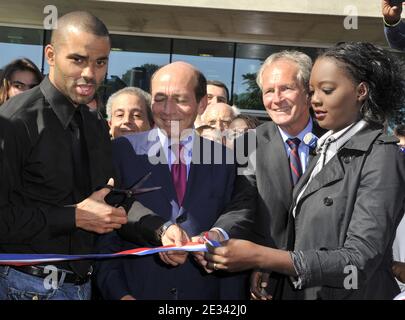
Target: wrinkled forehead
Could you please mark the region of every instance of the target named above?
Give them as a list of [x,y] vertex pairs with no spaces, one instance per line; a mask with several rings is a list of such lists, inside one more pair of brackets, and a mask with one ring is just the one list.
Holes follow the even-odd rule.
[[214,105],[210,105],[208,110],[206,110],[206,119],[228,119],[232,118],[232,111],[230,107],[221,106],[220,104],[216,104]]
[[146,108],[145,100],[141,98],[134,94],[122,93],[113,100],[112,107],[113,109],[117,109],[119,108],[128,110],[137,109],[142,109]]
[[277,60],[269,65],[264,71],[263,74],[264,81],[272,83],[289,82],[298,82],[298,75],[299,69],[296,63],[288,60]]

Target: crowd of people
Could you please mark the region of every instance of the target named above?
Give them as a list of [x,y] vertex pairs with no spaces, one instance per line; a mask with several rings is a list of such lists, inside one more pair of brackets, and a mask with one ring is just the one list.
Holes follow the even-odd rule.
[[[64,299],[68,300],[101,299],[125,300],[146,299],[262,300],[281,299],[394,299],[405,285],[405,233],[403,216],[405,209],[405,124],[399,124],[391,135],[387,131],[389,118],[405,106],[405,71],[403,63],[390,52],[366,42],[340,43],[321,52],[314,62],[306,53],[290,50],[273,53],[263,62],[256,80],[262,94],[263,104],[271,120],[262,123],[231,105],[228,88],[221,82],[206,79],[202,70],[180,60],[160,67],[151,78],[150,93],[135,87],[127,87],[112,94],[106,104],[107,120],[99,111],[100,102],[96,93],[106,74],[111,43],[108,30],[101,20],[88,12],[76,11],[60,17],[45,52],[50,74],[44,76],[29,59],[17,59],[2,69],[0,91],[0,253],[71,254],[114,253],[139,247],[169,245],[182,246],[190,242],[205,244],[208,252],[167,251],[147,256],[97,260],[75,260],[55,263],[58,281],[57,287],[44,286],[44,280],[49,274],[44,265],[0,265],[0,299]],[[405,48],[405,38],[400,20],[401,8],[382,0],[382,10],[387,38],[392,47]],[[131,192],[142,181],[144,190],[134,197]]]

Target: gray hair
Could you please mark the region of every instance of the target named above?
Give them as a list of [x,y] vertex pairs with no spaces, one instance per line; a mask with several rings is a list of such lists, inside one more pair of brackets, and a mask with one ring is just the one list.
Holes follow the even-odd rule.
[[142,100],[145,104],[147,113],[147,116],[151,126],[153,126],[153,118],[151,110],[151,95],[143,90],[137,87],[126,87],[116,92],[110,96],[107,102],[106,107],[107,116],[108,120],[111,120],[112,114],[112,106],[115,99],[119,96],[123,94],[127,94],[135,96]]
[[285,51],[278,52],[271,55],[265,60],[258,72],[257,75],[256,81],[260,89],[263,90],[262,83],[262,76],[264,69],[274,62],[281,60],[289,60],[295,63],[298,67],[297,80],[301,82],[301,83],[307,92],[309,89],[309,82],[312,66],[312,61],[310,57],[306,54],[302,52],[291,50],[283,50]]

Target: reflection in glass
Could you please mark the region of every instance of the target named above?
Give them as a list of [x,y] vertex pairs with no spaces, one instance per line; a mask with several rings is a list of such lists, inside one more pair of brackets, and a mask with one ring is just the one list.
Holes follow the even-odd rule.
[[25,57],[33,61],[41,71],[42,65],[42,56],[43,48],[42,46],[43,30],[37,29],[6,27],[0,26],[0,69],[12,61],[19,58]]
[[256,75],[265,59],[272,54],[284,50],[298,50],[308,54],[313,60],[316,56],[317,48],[301,47],[277,46],[271,45],[249,44],[237,44],[237,49],[235,66],[234,102],[240,109],[249,109],[264,110],[260,90],[256,83]]
[[163,38],[143,37],[134,36],[112,35],[112,50],[110,55],[107,82],[107,96],[122,88],[128,86],[136,86],[148,92],[150,91],[149,85],[151,75],[161,66],[169,63],[170,57],[170,39]]
[[225,83],[231,93],[232,78],[233,58],[234,44],[227,42],[206,41],[196,40],[174,39],[173,48],[173,61],[184,61],[190,63],[202,72],[208,80],[217,80]]

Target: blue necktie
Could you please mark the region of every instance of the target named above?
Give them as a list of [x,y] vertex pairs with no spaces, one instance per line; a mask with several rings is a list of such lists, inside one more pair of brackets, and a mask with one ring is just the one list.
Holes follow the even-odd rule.
[[302,174],[302,168],[298,150],[300,142],[301,142],[299,138],[289,138],[291,139],[287,139],[287,143],[289,146],[291,150],[289,159],[292,178],[293,183],[294,187],[297,183]]

